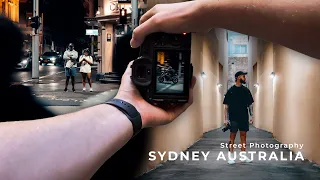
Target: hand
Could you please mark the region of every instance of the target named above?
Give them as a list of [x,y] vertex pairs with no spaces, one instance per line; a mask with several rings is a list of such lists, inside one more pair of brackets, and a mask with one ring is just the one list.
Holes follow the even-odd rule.
[[[133,32],[133,36],[130,43],[132,48],[136,48],[140,46],[144,40],[146,36],[150,34],[155,32],[176,33],[203,32],[207,32],[212,28],[209,23],[204,23],[202,18],[206,18],[203,9],[206,4],[206,0],[200,1],[191,1],[179,3],[163,4],[158,4],[148,11],[141,17],[139,26],[135,28]],[[211,3],[214,0],[210,0]]]
[[249,119],[249,123],[252,124],[253,124],[254,120],[253,122],[253,117],[250,117]]
[[229,120],[224,120],[224,124],[226,127],[229,123]]
[[190,90],[189,100],[187,104],[173,106],[162,108],[154,106],[144,100],[130,78],[132,70],[131,67],[133,61],[131,61],[128,66],[122,78],[120,87],[118,92],[115,98],[123,100],[128,102],[134,106],[141,115],[142,119],[142,128],[157,126],[167,124],[171,122],[188,108],[193,102],[193,88],[196,82],[195,76],[192,80],[192,86]]

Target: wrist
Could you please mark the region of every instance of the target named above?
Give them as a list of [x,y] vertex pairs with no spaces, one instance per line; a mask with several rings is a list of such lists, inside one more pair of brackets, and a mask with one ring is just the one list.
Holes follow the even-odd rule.
[[124,114],[131,123],[133,128],[134,136],[142,130],[142,120],[141,115],[137,110],[134,105],[122,99],[114,98],[110,100],[105,103],[115,107]]
[[[116,126],[118,126],[125,130],[123,131],[128,132],[128,137],[132,137],[133,133],[132,123],[128,120],[127,116],[114,106],[107,104],[102,104],[97,106],[94,108],[100,109],[97,111],[96,118],[97,116],[96,120],[100,122],[104,122],[102,123],[105,124],[105,120],[113,120],[113,122],[115,118],[116,122],[114,123],[112,123]],[[120,126],[115,124],[119,124],[120,122]],[[106,113],[107,112],[109,113]]]
[[144,109],[141,104],[144,104],[140,102],[145,100],[137,98],[132,98],[132,96],[125,95],[125,93],[123,94],[118,94],[113,98],[118,99],[125,101],[129,103],[136,108],[136,110],[140,113],[142,124],[141,130],[142,129],[146,127],[148,127],[148,122],[147,124],[149,117],[148,119],[148,115],[144,112],[143,108]]

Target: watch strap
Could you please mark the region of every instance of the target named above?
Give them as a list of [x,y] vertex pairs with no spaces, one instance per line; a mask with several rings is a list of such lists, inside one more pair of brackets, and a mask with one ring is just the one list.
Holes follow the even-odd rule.
[[125,101],[118,99],[113,99],[105,103],[113,106],[120,110],[123,114],[124,113],[131,122],[133,127],[133,132],[134,132],[133,136],[134,136],[141,130],[142,126],[142,121],[140,113],[139,113],[133,105]]

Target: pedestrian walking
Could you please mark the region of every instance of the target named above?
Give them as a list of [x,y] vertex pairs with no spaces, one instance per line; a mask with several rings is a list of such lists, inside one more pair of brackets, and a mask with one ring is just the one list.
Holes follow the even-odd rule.
[[83,51],[83,55],[81,55],[79,59],[80,65],[80,72],[82,76],[83,91],[86,91],[86,78],[88,81],[88,83],[90,87],[90,92],[93,92],[92,86],[91,75],[91,66],[93,63],[93,59],[91,55],[90,57],[89,50],[90,49],[84,49]]
[[[224,124],[227,126],[229,123],[230,127],[230,131],[229,152],[231,153],[229,157],[228,164],[235,164],[235,160],[234,147],[235,139],[238,131],[240,131],[241,151],[246,153],[246,145],[247,133],[249,130],[249,124],[253,124],[253,106],[254,100],[251,93],[249,89],[242,84],[246,84],[246,78],[247,72],[240,71],[235,74],[235,84],[228,90],[223,102],[225,106],[225,120]],[[252,162],[252,159],[249,159],[247,156],[243,155],[242,162]]]
[[75,92],[75,86],[74,88],[75,83],[75,79],[76,73],[77,64],[78,52],[74,50],[74,45],[71,43],[70,43],[67,50],[64,53],[63,58],[65,61],[65,70],[66,80],[65,87],[64,91],[67,92],[68,90],[68,86],[70,77],[71,77],[72,89],[73,92]]

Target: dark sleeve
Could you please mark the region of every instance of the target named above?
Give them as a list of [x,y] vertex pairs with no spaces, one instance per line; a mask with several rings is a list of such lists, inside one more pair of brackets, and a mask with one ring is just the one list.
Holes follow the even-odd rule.
[[249,89],[248,90],[248,106],[249,106],[254,103],[254,100],[252,95]]
[[230,103],[230,97],[231,99],[230,94],[230,90],[228,90],[224,98],[223,104],[229,105]]

